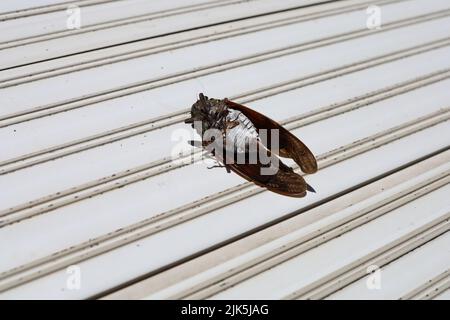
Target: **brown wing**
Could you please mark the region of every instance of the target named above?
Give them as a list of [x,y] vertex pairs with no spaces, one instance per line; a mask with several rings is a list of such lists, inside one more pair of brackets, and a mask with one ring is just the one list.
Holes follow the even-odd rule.
[[[236,153],[231,156],[226,153],[226,149],[224,148],[223,152],[219,154],[214,151],[213,154],[216,159],[222,163],[229,169],[236,173],[245,179],[278,194],[294,197],[304,197],[307,191],[315,192],[313,188],[306,183],[302,176],[296,173],[288,166],[283,163],[277,156],[268,154],[274,158],[268,162],[270,163],[263,166],[257,154],[256,163],[249,163],[249,153],[246,153],[246,159],[245,163],[236,163]],[[266,170],[270,164],[275,165],[274,160],[278,160],[277,170],[270,174],[263,174],[262,170],[265,166]],[[265,148],[261,144],[260,148]]]
[[[307,146],[294,135],[275,121],[260,113],[237,103],[224,99],[224,101],[227,105],[229,107],[240,111],[251,120],[257,129],[274,129],[279,129],[279,150],[278,154],[282,157],[292,158],[300,167],[303,172],[311,174],[317,172],[317,162],[314,156]],[[268,133],[266,148],[270,149],[270,143],[271,139],[269,130]]]
[[272,175],[261,175],[261,164],[229,164],[226,166],[243,178],[260,186],[266,188],[271,191],[280,194],[293,197],[304,197],[307,190],[314,191],[305,181],[302,176],[292,171],[292,169],[280,162],[280,166],[276,174]]

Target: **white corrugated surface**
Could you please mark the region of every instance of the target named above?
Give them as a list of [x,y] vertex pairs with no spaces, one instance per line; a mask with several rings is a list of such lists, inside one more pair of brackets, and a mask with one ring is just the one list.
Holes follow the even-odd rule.
[[[331,299],[362,298],[377,299],[448,298],[449,279],[450,155],[450,3],[445,0],[324,1],[302,0],[277,1],[271,0],[84,1],[16,1],[0,5],[0,233],[0,299],[41,298],[78,299],[93,297],[120,298],[327,298]],[[199,91],[216,98],[228,97],[277,119],[305,142],[318,157],[319,172],[306,178],[318,192],[301,199],[292,199],[264,191],[221,169],[207,170],[204,162],[189,164],[183,154],[171,158],[180,128],[191,129],[182,123]],[[68,4],[81,6],[82,29],[66,30]],[[382,27],[373,31],[366,28],[367,7],[375,4],[381,8]],[[381,290],[369,290],[366,284],[367,268],[373,264],[381,268]],[[81,288],[67,288],[68,266],[77,265],[81,272]],[[184,141],[179,151],[191,150]]]

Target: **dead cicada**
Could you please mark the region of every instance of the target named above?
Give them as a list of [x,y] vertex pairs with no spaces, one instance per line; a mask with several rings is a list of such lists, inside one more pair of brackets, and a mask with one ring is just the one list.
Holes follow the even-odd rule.
[[184,122],[191,124],[202,137],[202,141],[190,141],[191,145],[203,148],[210,152],[214,157],[228,172],[233,171],[245,179],[278,194],[294,197],[304,197],[307,191],[315,192],[313,188],[305,182],[304,178],[280,160],[279,157],[291,158],[298,164],[303,172],[310,174],[317,172],[317,162],[311,151],[295,136],[275,121],[249,108],[226,99],[221,100],[209,98],[200,93],[199,100],[192,105],[190,118]]

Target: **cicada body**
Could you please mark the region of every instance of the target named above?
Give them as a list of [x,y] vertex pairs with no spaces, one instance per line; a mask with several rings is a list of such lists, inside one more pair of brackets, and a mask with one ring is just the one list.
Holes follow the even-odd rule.
[[279,157],[290,158],[296,162],[303,172],[310,174],[317,172],[317,163],[315,157],[304,143],[282,126],[273,120],[249,108],[226,99],[209,99],[200,92],[199,99],[192,105],[190,118],[184,122],[191,124],[202,137],[202,141],[190,143],[208,150],[229,172],[233,171],[245,179],[278,194],[294,197],[304,197],[308,191],[315,192],[313,188],[305,182],[304,178],[280,160]]

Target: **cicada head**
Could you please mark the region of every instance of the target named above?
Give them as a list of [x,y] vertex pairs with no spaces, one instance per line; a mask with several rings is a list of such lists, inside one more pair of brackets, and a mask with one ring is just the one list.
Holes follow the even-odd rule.
[[210,128],[214,128],[221,129],[221,124],[224,120],[226,115],[228,114],[228,110],[226,104],[222,100],[214,99],[208,99],[208,97],[203,95],[203,93],[199,93],[199,99],[191,106],[191,117],[185,120],[185,123],[191,124],[194,129],[194,122],[201,122],[201,128],[204,132]]

